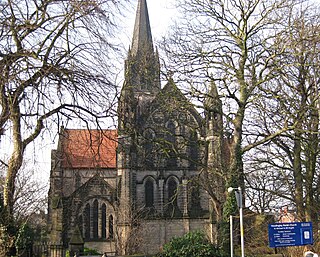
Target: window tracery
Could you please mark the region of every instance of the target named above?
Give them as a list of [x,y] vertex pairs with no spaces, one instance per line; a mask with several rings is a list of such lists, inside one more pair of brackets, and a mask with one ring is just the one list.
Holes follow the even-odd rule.
[[111,213],[108,217],[108,205],[103,201],[100,202],[98,199],[95,199],[86,204],[82,212],[79,216],[78,221],[79,219],[79,226],[83,232],[83,236],[85,240],[99,239],[113,239],[113,216]]

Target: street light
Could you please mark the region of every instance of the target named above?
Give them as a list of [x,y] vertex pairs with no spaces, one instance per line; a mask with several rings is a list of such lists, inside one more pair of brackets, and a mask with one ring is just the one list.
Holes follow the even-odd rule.
[[229,218],[230,224],[230,257],[233,257],[233,251],[234,253],[233,248],[233,217],[231,214]]
[[243,220],[243,206],[242,195],[242,191],[241,187],[236,188],[230,187],[228,189],[228,193],[235,191],[235,193],[237,204],[239,208],[240,220],[240,229],[241,247],[241,257],[245,257],[244,252],[244,237]]

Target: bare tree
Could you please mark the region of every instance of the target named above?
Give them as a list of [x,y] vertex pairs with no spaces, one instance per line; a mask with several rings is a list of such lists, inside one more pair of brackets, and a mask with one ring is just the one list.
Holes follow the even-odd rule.
[[[181,0],[179,5],[185,15],[183,21],[177,24],[172,36],[165,40],[164,47],[171,62],[167,69],[173,73],[175,79],[185,82],[187,92],[201,100],[205,98],[213,98],[218,95],[222,102],[222,112],[224,120],[224,127],[223,134],[227,140],[223,143],[228,145],[228,149],[224,149],[225,156],[219,160],[224,160],[229,158],[228,162],[223,162],[218,165],[222,168],[217,172],[209,169],[207,172],[216,177],[221,178],[223,190],[217,191],[225,195],[227,187],[244,187],[244,178],[243,157],[246,152],[273,139],[284,132],[294,128],[286,122],[287,118],[279,122],[280,129],[275,129],[263,134],[252,131],[253,117],[255,113],[254,103],[260,99],[261,94],[265,94],[264,88],[279,74],[280,67],[278,61],[282,50],[274,46],[279,33],[284,29],[283,23],[287,18],[286,11],[294,6],[297,1],[279,0],[228,1],[216,0]],[[213,189],[211,197],[216,206],[221,206],[215,212],[220,221],[236,208],[234,197],[228,198],[226,202],[222,204],[217,200],[221,198]],[[218,92],[213,94],[203,85],[208,84],[212,85],[214,81]]]
[[10,233],[14,215],[14,200],[16,179],[23,162],[24,154],[28,145],[34,141],[53,121],[59,124],[65,119],[80,118],[89,126],[90,122],[97,122],[108,114],[112,115],[112,108],[116,89],[111,80],[112,62],[110,60],[115,47],[110,40],[115,23],[119,2],[111,0],[81,1],[29,0],[23,1],[10,0],[2,1],[0,6],[1,10],[0,21],[1,25],[0,36],[0,100],[1,106],[0,113],[0,129],[1,135],[8,135],[12,143],[13,149],[8,162],[0,160],[6,167],[6,173],[4,187],[4,200],[3,227],[2,232]]
[[[319,41],[319,10],[317,6],[311,5],[301,5],[299,10],[293,8],[290,17],[287,27],[278,40],[278,47],[285,49],[279,59],[282,69],[281,75],[268,89],[269,94],[273,101],[266,101],[260,114],[261,119],[258,126],[263,129],[262,133],[269,133],[280,126],[278,121],[286,117],[289,125],[295,124],[294,129],[285,133],[280,137],[273,140],[267,148],[260,147],[256,149],[255,156],[250,156],[255,163],[265,163],[273,172],[276,180],[271,180],[274,185],[283,180],[283,188],[278,188],[271,185],[267,188],[271,194],[277,197],[279,202],[289,201],[294,207],[300,220],[314,221],[316,226],[318,207],[319,191],[317,190],[318,178],[317,168],[319,164],[318,160],[319,154]],[[252,166],[248,168],[253,171]],[[261,186],[256,188],[262,190]]]
[[27,219],[31,214],[36,212],[45,211],[47,207],[47,189],[46,185],[42,185],[41,182],[36,180],[32,175],[34,171],[27,168],[24,164],[20,170],[19,169],[18,175],[16,179],[16,188],[14,200],[14,215],[16,221]]

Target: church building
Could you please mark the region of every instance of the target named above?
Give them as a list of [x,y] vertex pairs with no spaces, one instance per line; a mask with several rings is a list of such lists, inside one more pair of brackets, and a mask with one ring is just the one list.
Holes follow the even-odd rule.
[[62,242],[67,246],[75,233],[80,233],[86,247],[96,249],[100,252],[123,254],[136,253],[155,253],[160,251],[162,246],[175,236],[181,236],[191,231],[204,231],[212,240],[216,228],[212,218],[209,195],[199,181],[202,173],[211,162],[218,159],[221,154],[221,132],[222,122],[220,101],[214,89],[212,94],[217,98],[207,101],[207,105],[214,105],[211,111],[203,118],[171,79],[162,89],[160,82],[160,66],[158,52],[153,43],[146,0],[139,0],[132,41],[125,64],[125,78],[118,105],[118,130],[93,130],[60,128],[57,150],[52,150],[52,156],[49,197],[49,226],[51,242]]

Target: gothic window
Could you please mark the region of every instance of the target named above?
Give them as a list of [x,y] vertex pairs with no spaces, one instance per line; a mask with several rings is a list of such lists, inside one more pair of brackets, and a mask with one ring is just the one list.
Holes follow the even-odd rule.
[[98,202],[96,199],[93,203],[92,217],[93,223],[93,238],[97,239],[98,237]]
[[201,209],[199,208],[201,207],[200,200],[200,193],[199,186],[193,186],[191,190],[191,204],[193,208]]
[[177,190],[178,186],[176,181],[174,179],[170,179],[168,182],[168,200],[169,204],[176,206],[177,206]]
[[168,149],[164,149],[168,152],[168,161],[167,163],[169,168],[173,168],[177,167],[177,157],[175,152],[176,144],[176,124],[172,121],[170,120],[167,124],[167,138],[166,138],[168,146]]
[[202,211],[201,204],[200,193],[200,189],[198,185],[196,184],[192,184],[191,186],[191,190],[189,208],[189,213],[190,217],[198,217],[200,216]]
[[154,139],[155,135],[153,131],[150,129],[149,129],[145,131],[144,139],[145,141],[144,148],[145,154],[145,158],[146,166],[150,168],[153,168],[154,166],[154,153],[153,155],[154,148],[153,150],[154,144]]
[[85,239],[89,239],[90,237],[90,206],[88,203],[85,207],[84,214],[83,213],[84,221],[84,233]]
[[178,183],[173,177],[169,179],[167,183],[167,189],[168,203],[165,212],[165,216],[172,217],[181,217],[182,214],[178,207]]
[[154,188],[153,181],[152,181],[149,179],[148,179],[145,184],[145,206],[148,207],[153,207],[154,205]]
[[192,131],[190,135],[189,142],[189,158],[190,168],[192,169],[196,169],[197,167],[197,163],[199,159],[199,149],[197,137],[197,131]]
[[112,239],[114,238],[114,233],[113,222],[114,224],[113,220],[113,216],[111,214],[109,217],[109,238]]
[[101,235],[104,240],[106,237],[106,229],[107,227],[106,228],[107,223],[106,225],[107,220],[105,219],[107,218],[106,213],[106,204],[102,204],[101,211]]

